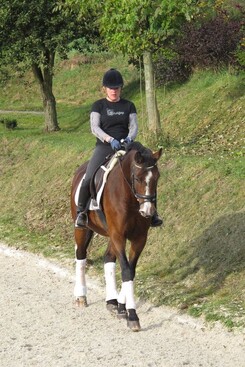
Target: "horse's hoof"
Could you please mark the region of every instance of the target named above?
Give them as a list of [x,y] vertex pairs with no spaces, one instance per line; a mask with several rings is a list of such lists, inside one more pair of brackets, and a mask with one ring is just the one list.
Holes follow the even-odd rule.
[[111,303],[107,303],[106,306],[107,310],[114,316],[117,315],[118,310],[117,305]]
[[128,309],[128,316],[127,325],[132,331],[136,332],[141,330],[140,323],[139,324],[139,319],[138,317],[135,309]]
[[132,331],[137,332],[141,330],[141,327],[139,321],[135,320],[137,321],[133,321],[129,320],[127,321],[127,325]]
[[118,309],[117,318],[120,319],[127,319],[128,317],[128,315],[126,309],[125,304],[118,303]]
[[78,296],[80,297],[76,297],[75,302],[75,306],[78,307],[88,307],[87,299],[86,296]]
[[128,317],[127,312],[125,311],[121,311],[123,312],[118,312],[117,315],[117,317],[119,320],[124,319],[126,320]]

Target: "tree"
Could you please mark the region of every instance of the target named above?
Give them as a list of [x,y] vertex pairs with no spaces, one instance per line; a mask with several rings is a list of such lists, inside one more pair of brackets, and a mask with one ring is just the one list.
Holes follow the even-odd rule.
[[45,128],[47,132],[59,130],[56,108],[56,103],[53,91],[53,71],[56,53],[58,53],[64,58],[68,51],[68,46],[70,42],[80,37],[93,38],[97,30],[93,27],[92,20],[93,15],[87,6],[71,9],[67,6],[60,6],[56,0],[0,0],[0,52],[1,57],[0,66],[7,63],[23,68],[27,70],[31,68],[40,87],[45,115]]
[[154,82],[154,71],[152,63],[152,54],[158,49],[160,41],[166,45],[179,30],[181,25],[185,22],[191,20],[192,16],[199,11],[198,4],[199,0],[105,0],[103,12],[100,23],[101,31],[105,37],[110,48],[120,51],[136,59],[143,58],[143,62],[145,75],[146,101],[148,116],[148,127],[153,133],[158,133],[160,129],[160,121],[158,112]]

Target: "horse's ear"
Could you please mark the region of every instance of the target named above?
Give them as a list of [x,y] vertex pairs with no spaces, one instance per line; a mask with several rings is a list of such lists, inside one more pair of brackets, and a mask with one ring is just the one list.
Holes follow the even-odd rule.
[[136,163],[138,164],[142,164],[144,162],[144,158],[143,157],[139,151],[137,151],[134,158]]
[[160,156],[161,158],[162,152],[162,148],[160,148],[159,151],[153,153],[153,157],[156,161],[159,160]]

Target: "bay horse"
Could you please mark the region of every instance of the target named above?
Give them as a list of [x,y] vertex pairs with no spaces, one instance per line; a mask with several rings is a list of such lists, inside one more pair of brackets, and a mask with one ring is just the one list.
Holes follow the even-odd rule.
[[[112,313],[116,313],[118,318],[125,318],[130,329],[134,331],[139,331],[141,327],[136,311],[136,305],[134,295],[134,280],[137,262],[146,242],[152,216],[155,211],[156,193],[159,174],[157,163],[162,153],[162,148],[155,153],[138,142],[129,144],[124,155],[118,156],[116,164],[108,175],[101,198],[101,207],[103,211],[105,220],[101,216],[97,210],[88,210],[88,227],[74,229],[75,245],[76,268],[74,293],[76,306],[87,306],[87,291],[85,273],[87,249],[94,232],[109,238],[109,242],[104,257],[104,265],[106,296],[106,307]],[[75,199],[77,188],[86,171],[87,163],[80,166],[76,172],[72,182],[71,197],[71,205],[72,217],[75,223],[77,210]],[[116,279],[116,260],[120,263],[122,285],[119,293],[117,292]],[[126,254],[126,241],[130,242],[129,255]]]

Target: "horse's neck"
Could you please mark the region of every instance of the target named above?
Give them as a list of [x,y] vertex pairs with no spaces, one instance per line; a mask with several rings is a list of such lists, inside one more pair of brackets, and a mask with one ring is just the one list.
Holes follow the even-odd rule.
[[116,173],[116,175],[120,174],[122,176],[124,180],[127,184],[128,189],[130,190],[132,176],[131,172],[132,168],[132,161],[130,158],[130,156],[126,156],[121,162],[120,161],[118,167],[117,165],[118,171],[114,173]]

